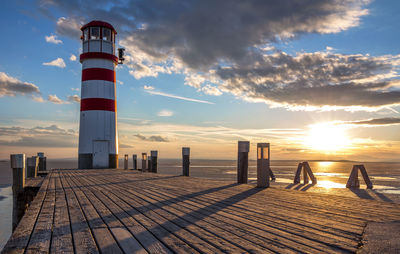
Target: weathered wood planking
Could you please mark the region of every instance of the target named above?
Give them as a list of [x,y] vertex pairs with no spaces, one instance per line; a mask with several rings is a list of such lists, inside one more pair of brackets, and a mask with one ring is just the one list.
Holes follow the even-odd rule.
[[386,222],[400,220],[400,205],[370,200],[364,200],[321,194],[271,188],[267,189],[257,189],[250,185],[239,185],[230,182],[118,170],[56,170],[49,173],[44,180],[36,197],[5,247],[3,253],[41,252],[46,253],[220,253],[277,253],[319,253],[356,252],[361,244],[362,235],[368,222]]

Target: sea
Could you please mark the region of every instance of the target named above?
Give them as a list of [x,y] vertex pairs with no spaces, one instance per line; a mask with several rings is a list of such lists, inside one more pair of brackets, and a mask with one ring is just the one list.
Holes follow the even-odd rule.
[[[374,191],[381,196],[385,195],[392,196],[398,196],[400,201],[400,162],[365,162],[343,161],[309,161],[310,166],[318,180],[316,189],[323,190],[344,190],[348,178],[353,165],[358,164],[364,164],[374,185]],[[0,250],[2,249],[12,233],[12,191],[11,187],[12,179],[12,173],[9,160],[4,160],[0,162]],[[190,173],[192,177],[196,177],[232,181],[236,181],[236,176],[237,164],[236,160],[220,160],[192,159],[190,166]],[[299,161],[289,160],[271,160],[271,168],[277,178],[275,183],[271,185],[281,187],[289,186],[293,181],[294,175]],[[180,159],[158,159],[158,173],[162,174],[177,175],[181,175],[182,171],[182,163]],[[68,169],[77,168],[77,161],[73,159],[47,159],[47,169],[55,168]],[[254,184],[256,177],[256,161],[249,160],[249,183]],[[123,166],[122,159],[118,165]],[[130,163],[129,168],[133,168]],[[366,188],[362,184],[361,188]]]

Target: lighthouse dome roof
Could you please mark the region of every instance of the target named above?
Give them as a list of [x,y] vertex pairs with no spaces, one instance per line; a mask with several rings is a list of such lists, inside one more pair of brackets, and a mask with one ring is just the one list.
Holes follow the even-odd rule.
[[117,33],[113,26],[110,24],[106,22],[97,20],[94,20],[81,27],[82,32],[85,28],[92,27],[104,27],[109,28],[115,32],[116,33]]

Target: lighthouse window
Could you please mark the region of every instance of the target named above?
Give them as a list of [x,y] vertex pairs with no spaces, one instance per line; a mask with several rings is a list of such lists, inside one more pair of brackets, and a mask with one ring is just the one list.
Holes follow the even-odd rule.
[[84,33],[83,31],[84,37],[84,41],[87,41],[89,37],[89,29],[88,28],[84,29]]
[[111,41],[111,30],[108,28],[103,28],[103,40],[107,41]]
[[91,27],[90,30],[91,28],[90,33],[90,39],[93,40],[99,40],[100,38],[100,28],[98,27]]

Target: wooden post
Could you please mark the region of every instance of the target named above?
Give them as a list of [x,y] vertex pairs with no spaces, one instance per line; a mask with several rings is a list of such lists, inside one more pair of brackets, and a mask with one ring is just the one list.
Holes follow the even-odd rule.
[[349,178],[346,185],[346,188],[359,188],[360,186],[359,180],[358,177],[358,171],[359,169],[361,173],[366,184],[368,189],[372,189],[373,187],[372,182],[371,182],[369,177],[364,166],[365,165],[353,165]]
[[298,184],[300,183],[300,179],[301,171],[303,167],[303,163],[299,163],[298,166],[298,168],[297,168],[294,180],[294,184]]
[[127,170],[128,168],[128,154],[125,154],[124,157],[124,169]]
[[260,188],[265,188],[269,187],[270,183],[270,144],[268,143],[258,143],[257,146],[257,187]]
[[364,180],[366,184],[368,189],[372,189],[373,187],[372,182],[371,182],[366,170],[364,166],[365,165],[359,165],[359,168]]
[[152,172],[152,171],[151,156],[148,157],[147,170],[148,172]]
[[248,158],[249,146],[250,142],[248,141],[238,141],[238,157],[237,164],[238,162],[237,171],[237,183],[241,184],[249,182],[248,181]]
[[25,183],[25,154],[11,154],[10,157],[13,179],[12,192],[13,190],[13,210],[12,225],[13,231],[18,224],[24,213],[25,207],[24,189]]
[[39,158],[39,169],[37,170],[42,171],[46,171],[47,169],[47,161],[46,163],[47,158],[45,156],[44,158],[44,153],[40,152],[38,152],[37,155]]
[[39,157],[35,156],[33,156],[31,157],[26,159],[27,162],[26,165],[27,168],[26,177],[30,178],[34,178],[37,177],[37,173],[39,161]]
[[294,184],[298,184],[300,183],[300,179],[301,171],[303,171],[303,174],[304,184],[308,184],[309,182],[309,178],[310,176],[313,185],[315,185],[317,184],[317,180],[312,171],[307,161],[301,163],[299,163],[296,172],[294,180]]
[[[310,166],[309,166],[308,162],[303,162],[303,166],[306,170],[306,171],[311,179],[312,183],[312,185],[316,185],[317,184],[317,180],[312,171]],[[309,184],[307,183],[309,182],[305,183],[305,184]]]
[[151,156],[151,170],[153,173],[157,173],[157,169],[158,163],[157,165],[158,161],[157,163],[158,157],[158,151],[154,150],[150,152]]
[[190,174],[190,148],[188,147],[182,147],[182,175],[185,176],[189,176]]
[[142,172],[146,171],[147,163],[147,153],[142,153]]
[[303,176],[304,184],[308,184],[309,182],[309,177],[308,176],[306,167],[303,167]]
[[133,159],[133,170],[137,170],[137,155],[135,154],[134,153],[132,157]]

